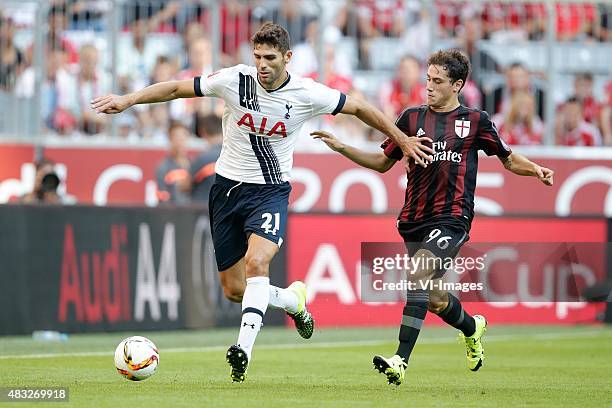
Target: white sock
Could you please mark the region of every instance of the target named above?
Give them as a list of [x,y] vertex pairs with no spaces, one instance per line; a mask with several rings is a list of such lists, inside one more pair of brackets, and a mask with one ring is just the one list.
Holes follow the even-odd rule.
[[298,309],[298,298],[296,294],[291,290],[278,287],[271,285],[270,284],[269,289],[270,294],[269,303],[270,307],[278,309],[282,309],[289,313],[297,313]]
[[268,306],[270,294],[269,287],[269,278],[264,276],[246,278],[246,288],[244,292],[242,303],[242,316],[240,330],[237,343],[247,354],[250,360],[253,347],[258,333],[261,327],[264,314]]

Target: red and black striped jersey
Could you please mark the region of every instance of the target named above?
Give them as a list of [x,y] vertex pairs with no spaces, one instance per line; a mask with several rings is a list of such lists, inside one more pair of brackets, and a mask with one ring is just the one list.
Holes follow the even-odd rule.
[[[433,139],[433,162],[426,168],[415,164],[414,160],[410,159],[404,206],[398,218],[400,222],[418,223],[430,222],[432,218],[449,217],[458,218],[469,230],[474,214],[474,194],[478,164],[478,150],[483,150],[488,156],[495,155],[504,158],[511,154],[511,149],[500,137],[495,126],[486,112],[466,107],[462,105],[450,112],[435,112],[426,105],[407,109],[401,113],[396,122],[399,129],[409,136],[425,136]],[[386,156],[400,161],[403,157],[401,149],[388,139],[381,145]]]

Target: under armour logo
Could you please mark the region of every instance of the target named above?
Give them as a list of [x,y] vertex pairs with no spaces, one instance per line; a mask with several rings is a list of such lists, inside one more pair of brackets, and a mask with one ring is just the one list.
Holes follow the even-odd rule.
[[250,98],[244,97],[243,100],[244,103],[247,103],[252,104],[254,101],[255,100]]
[[285,106],[285,107],[287,110],[287,112],[284,117],[286,118],[284,119],[289,119],[290,117],[290,109],[292,109],[292,105],[291,105],[287,102]]
[[255,329],[255,324],[249,324],[245,322],[243,323],[243,327],[249,326],[253,329]]

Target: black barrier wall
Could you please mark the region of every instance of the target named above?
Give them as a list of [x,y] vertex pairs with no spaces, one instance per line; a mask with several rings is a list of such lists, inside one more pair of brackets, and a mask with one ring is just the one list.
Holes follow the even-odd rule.
[[[0,258],[0,334],[26,334],[36,330],[50,329],[68,332],[157,330],[185,328],[199,328],[239,324],[241,306],[227,301],[221,291],[212,247],[207,210],[199,208],[144,208],[32,206],[0,206]],[[271,278],[275,284],[285,285],[286,277],[282,252],[272,265]],[[271,312],[266,317],[266,324],[283,324],[283,314]]]

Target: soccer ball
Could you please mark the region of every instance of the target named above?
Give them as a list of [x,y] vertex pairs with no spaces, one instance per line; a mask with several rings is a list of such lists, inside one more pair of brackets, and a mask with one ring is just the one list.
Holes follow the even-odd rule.
[[159,363],[159,353],[157,348],[154,343],[145,337],[138,336],[134,336],[125,339],[116,347],[114,358],[116,368],[119,374],[132,381],[142,381],[153,375],[157,368]]

